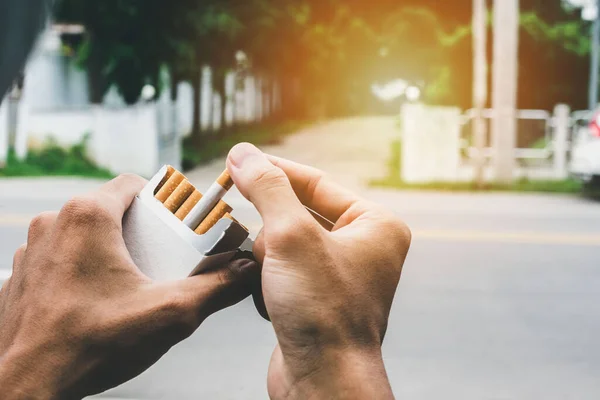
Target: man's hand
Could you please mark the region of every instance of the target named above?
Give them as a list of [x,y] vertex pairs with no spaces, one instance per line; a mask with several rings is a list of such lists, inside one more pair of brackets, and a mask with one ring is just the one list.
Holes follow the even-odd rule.
[[228,268],[176,282],[158,284],[143,275],[132,261],[122,238],[121,221],[125,211],[144,184],[144,180],[135,176],[122,176],[108,183],[95,193],[70,200],[59,213],[45,213],[34,219],[29,229],[28,242],[15,253],[12,276],[0,290],[0,390],[3,399],[77,399],[106,390],[135,377],[154,363],[175,344],[188,336],[213,312],[238,302],[249,294],[246,282],[247,275],[256,270],[256,264],[245,260],[233,261]]
[[[266,156],[253,146],[244,143],[233,148],[228,157],[228,168],[238,188],[257,208],[263,218],[264,228],[255,245],[254,254],[263,263],[262,284],[265,305],[276,332],[278,343],[271,360],[268,378],[268,388],[271,398],[334,398],[381,399],[393,397],[382,361],[381,348],[392,302],[411,240],[410,231],[398,218],[332,183],[317,170],[285,160]],[[335,223],[331,231],[323,228],[304,206]]]

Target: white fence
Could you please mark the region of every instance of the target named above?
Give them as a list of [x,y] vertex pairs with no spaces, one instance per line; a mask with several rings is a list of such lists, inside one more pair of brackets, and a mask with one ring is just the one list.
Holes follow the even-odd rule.
[[[462,128],[472,120],[474,113],[468,110],[463,116],[458,108],[426,106],[422,104],[405,104],[402,109],[403,135],[401,175],[404,181],[411,183],[454,182],[466,182],[473,181],[476,171],[472,160],[479,153],[461,134]],[[514,170],[515,179],[523,178],[551,180],[562,180],[568,176],[567,162],[570,145],[570,134],[572,122],[569,107],[564,105],[558,105],[553,114],[540,110],[520,110],[515,117],[522,120],[538,120],[543,123],[546,148],[515,148],[514,158],[530,162],[521,162]],[[486,165],[483,171],[484,180],[493,181],[495,177],[493,167]],[[482,157],[488,160],[495,156],[494,149],[488,146],[483,149]],[[485,110],[482,115],[484,119],[492,119],[493,110]]]
[[[0,167],[6,159],[9,137],[13,135],[18,158],[24,158],[28,148],[42,146],[51,138],[62,146],[71,146],[80,142],[89,134],[88,153],[99,166],[109,169],[112,173],[131,172],[150,177],[161,165],[168,164],[180,167],[181,163],[181,140],[192,131],[193,91],[189,83],[180,83],[177,100],[174,104],[166,91],[156,102],[144,103],[129,107],[120,102],[109,102],[111,105],[40,108],[31,107],[32,92],[26,91],[21,101],[8,107],[8,99],[4,101],[0,109]],[[227,97],[225,103],[225,122],[229,125],[235,121],[245,123],[259,120],[278,107],[279,103],[271,104],[271,99],[278,99],[277,87],[273,88],[272,96],[262,96],[255,79],[248,76],[244,90],[235,90],[235,76],[229,75],[227,79]],[[220,113],[222,105],[219,95],[209,96],[210,70],[204,69],[203,91],[205,95],[200,105],[201,124],[205,130],[218,129],[221,122]],[[14,113],[16,108],[14,132],[9,132],[9,114]]]
[[[62,146],[70,146],[81,142],[86,134],[91,134],[95,123],[94,119],[95,117],[94,109],[91,107],[81,107],[73,109],[65,109],[43,110],[37,111],[27,110],[20,114],[24,117],[19,119],[18,126],[23,128],[27,135],[27,140],[31,146],[37,147],[43,145],[50,137]],[[19,107],[20,109],[26,104],[21,103]]]
[[170,104],[166,107],[155,104],[149,104],[117,109],[98,107],[93,109],[93,125],[89,146],[90,155],[100,165],[115,173],[132,172],[147,177],[151,176],[164,164],[169,164],[181,169],[180,144],[179,137],[176,133],[174,128],[172,108]]
[[461,114],[460,109],[448,107],[430,107],[419,104],[405,104],[402,110],[403,133],[402,140],[401,170],[403,180],[408,183],[424,183],[436,181],[456,181],[461,180],[460,173]]
[[0,98],[0,168],[5,164],[8,153],[8,144],[9,138],[8,123],[9,125],[8,116],[8,101]]
[[[169,102],[156,102],[121,108],[114,108],[103,106],[92,106],[85,108],[44,111],[33,111],[25,107],[19,107],[15,146],[18,157],[24,157],[28,146],[41,146],[51,137],[61,146],[71,146],[81,142],[88,136],[88,154],[98,165],[108,169],[114,173],[132,172],[149,178],[165,163],[181,168],[181,136],[178,131],[176,107]],[[0,161],[5,160],[8,146],[8,106],[3,104],[0,114],[0,148],[3,152],[0,156]]]
[[[145,176],[151,176],[161,164],[168,163],[179,166],[181,158],[180,139],[191,133],[194,104],[193,89],[190,83],[179,83],[176,104],[171,104],[168,89],[155,104],[142,103],[129,108],[113,87],[103,99],[103,107],[93,106],[88,103],[89,93],[87,74],[76,66],[75,60],[62,52],[59,33],[49,28],[41,37],[26,66],[24,88],[20,102],[18,106],[0,98],[0,167],[6,161],[10,137],[20,158],[25,157],[28,147],[41,145],[51,137],[62,146],[69,146],[80,142],[86,134],[90,134],[89,153],[100,166],[110,169],[114,173],[135,172]],[[206,131],[220,128],[222,108],[225,112],[225,124],[255,122],[281,107],[280,88],[274,83],[270,94],[262,96],[261,79],[246,75],[243,87],[237,87],[235,73],[229,73],[226,77],[226,91],[224,100],[215,92],[211,68],[205,65],[201,72],[201,95],[199,109],[201,128]]]

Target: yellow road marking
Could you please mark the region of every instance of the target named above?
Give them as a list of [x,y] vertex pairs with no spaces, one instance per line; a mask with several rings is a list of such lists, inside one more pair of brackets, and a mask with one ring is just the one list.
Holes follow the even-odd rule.
[[36,215],[26,214],[0,214],[0,227],[26,227],[30,224],[31,218],[32,220]]
[[562,233],[558,234],[539,232],[502,232],[480,231],[437,230],[418,230],[412,233],[415,239],[424,239],[448,241],[481,242],[499,242],[523,244],[543,244],[566,245],[593,246],[600,246],[600,235],[573,233]]
[[[581,246],[600,246],[600,234],[564,233],[528,232],[501,232],[470,230],[415,230],[412,237],[416,240],[423,239],[427,240],[499,243],[497,242],[520,244],[572,245]],[[32,219],[35,215],[27,214],[0,214],[0,227],[27,227]],[[250,224],[251,231],[258,233],[263,224],[257,223],[255,224]]]

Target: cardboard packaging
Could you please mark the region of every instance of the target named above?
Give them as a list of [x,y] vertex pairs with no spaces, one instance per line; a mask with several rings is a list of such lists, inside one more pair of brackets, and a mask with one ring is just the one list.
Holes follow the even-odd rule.
[[192,276],[204,271],[220,267],[233,259],[238,253],[252,251],[253,242],[248,237],[249,233],[243,226],[230,219],[221,219],[207,232],[202,235],[195,233],[154,197],[158,187],[167,173],[166,165],[154,176],[133,202],[123,219],[123,234],[125,242],[133,260],[143,273],[154,280],[161,281],[177,280]]

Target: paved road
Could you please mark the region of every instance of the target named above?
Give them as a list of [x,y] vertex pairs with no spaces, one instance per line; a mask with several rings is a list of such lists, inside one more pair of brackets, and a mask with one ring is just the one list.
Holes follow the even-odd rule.
[[[415,400],[600,399],[600,310],[600,205],[578,197],[500,194],[479,195],[400,192],[360,189],[363,195],[386,205],[405,219],[414,231],[414,239],[392,313],[383,355],[398,399]],[[107,395],[117,398],[138,399],[266,399],[265,379],[268,362],[275,340],[269,324],[259,318],[250,302],[246,302],[210,318],[193,337],[176,347],[144,375]],[[324,125],[292,137],[271,152],[320,166],[348,185],[358,187],[367,178],[381,173],[391,139],[396,136],[391,119],[370,119]],[[53,179],[49,180],[0,180],[0,274],[9,272],[13,250],[25,241],[28,220],[41,210],[56,209],[70,196],[97,187],[101,182]],[[261,225],[259,216],[239,194],[231,193],[229,199],[238,218],[257,232]],[[222,160],[189,174],[198,188],[205,188],[224,166]],[[332,142],[327,134],[337,137]]]
[[[398,399],[596,399],[600,397],[600,346],[597,334],[600,329],[600,204],[576,197],[531,195],[463,195],[377,191],[364,191],[365,195],[385,204],[407,220],[415,233],[415,241],[407,262],[391,319],[385,347],[386,362]],[[264,384],[267,364],[275,340],[268,324],[260,319],[247,302],[211,318],[191,339],[176,347],[148,373],[110,395],[121,398],[214,399],[258,399],[266,397]],[[89,181],[77,182],[51,181],[0,181],[0,267],[9,268],[11,252],[25,240],[29,216],[46,209],[57,209],[68,196],[99,185]],[[242,199],[234,195],[232,199],[239,217],[256,229],[260,226],[260,219]],[[34,183],[34,190],[24,189]]]

